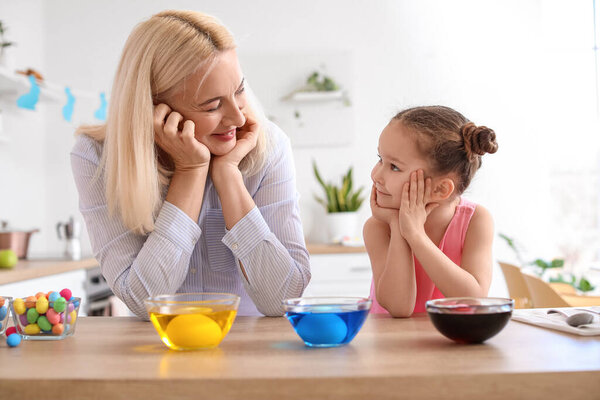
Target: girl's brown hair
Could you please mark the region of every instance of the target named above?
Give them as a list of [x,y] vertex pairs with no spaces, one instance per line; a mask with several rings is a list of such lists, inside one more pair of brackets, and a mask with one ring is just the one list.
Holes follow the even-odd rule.
[[473,177],[482,164],[481,156],[487,153],[495,153],[498,148],[495,132],[491,129],[484,126],[478,126],[471,122],[458,112],[448,107],[442,106],[424,106],[407,109],[398,113],[392,120],[399,121],[415,135],[417,146],[422,153],[432,164],[433,170],[428,172],[435,174],[455,173],[457,179],[455,183],[457,195],[463,193],[469,185]]

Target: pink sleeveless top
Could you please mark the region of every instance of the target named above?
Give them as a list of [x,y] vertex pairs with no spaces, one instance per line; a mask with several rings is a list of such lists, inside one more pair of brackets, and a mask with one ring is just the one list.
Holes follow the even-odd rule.
[[[462,250],[467,230],[472,216],[477,205],[461,197],[460,201],[456,208],[455,213],[447,228],[443,237],[438,246],[442,251],[446,255],[455,263],[460,266],[462,258]],[[434,284],[416,258],[414,257],[416,285],[416,300],[413,313],[426,312],[425,305],[426,301],[432,299],[443,298],[444,296]],[[374,285],[372,281],[371,286],[370,297],[372,301],[371,313],[388,313],[376,300]]]

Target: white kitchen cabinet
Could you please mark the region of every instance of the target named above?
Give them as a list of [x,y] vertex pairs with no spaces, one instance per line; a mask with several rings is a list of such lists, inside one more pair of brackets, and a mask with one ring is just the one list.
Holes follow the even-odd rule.
[[369,297],[371,279],[372,275],[369,259],[367,253],[352,253],[350,254],[314,254],[310,256],[312,278],[303,295],[306,296],[356,296]]
[[[84,282],[86,278],[86,274],[84,269],[71,271],[38,278],[0,285],[0,296],[23,297],[34,295],[38,292],[60,291],[65,288],[69,288],[72,292],[74,296],[81,297],[85,302],[85,295]],[[79,315],[84,315],[82,307]]]

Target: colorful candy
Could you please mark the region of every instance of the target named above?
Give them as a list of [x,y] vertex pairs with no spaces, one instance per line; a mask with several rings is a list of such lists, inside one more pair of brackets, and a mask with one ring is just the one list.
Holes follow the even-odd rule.
[[[12,305],[15,315],[15,319],[19,323],[13,333],[34,336],[34,335],[47,334],[60,336],[71,329],[77,318],[79,300],[74,297],[69,289],[64,289],[60,291],[50,291],[46,293],[39,292],[34,296],[29,296],[25,298],[17,298],[12,301]],[[0,317],[3,315],[0,307]]]
[[60,295],[67,301],[68,301],[71,299],[72,295],[72,293],[70,289],[66,288],[60,291]]
[[7,306],[3,305],[4,306],[0,306],[0,321],[3,321],[5,319],[8,314],[8,310]]
[[7,337],[6,341],[8,346],[10,347],[14,347],[18,346],[21,342],[21,337],[20,335],[16,333],[13,333]]
[[14,333],[17,333],[16,327],[12,326],[12,327],[7,328],[5,332],[6,336],[7,337]]
[[16,298],[13,302],[13,307],[15,312],[20,315],[24,314],[26,312],[26,308],[24,300],[21,298]]

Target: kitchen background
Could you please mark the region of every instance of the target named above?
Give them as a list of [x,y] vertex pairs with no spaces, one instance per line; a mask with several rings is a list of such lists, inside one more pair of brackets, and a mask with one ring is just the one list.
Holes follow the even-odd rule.
[[[325,213],[313,196],[322,192],[313,175],[310,161],[316,161],[325,179],[338,182],[350,166],[354,166],[356,185],[370,187],[370,170],[376,161],[377,137],[394,113],[405,107],[427,104],[444,104],[458,109],[476,123],[490,126],[498,133],[499,153],[486,156],[482,167],[465,196],[486,206],[495,217],[496,231],[518,239],[528,259],[562,257],[577,274],[596,264],[599,246],[598,72],[597,53],[598,32],[594,31],[594,0],[562,1],[533,0],[491,1],[306,0],[301,2],[274,0],[237,1],[163,0],[126,1],[34,0],[3,0],[0,4],[0,19],[8,29],[5,38],[17,44],[9,48],[16,69],[33,68],[58,88],[71,87],[76,99],[71,123],[64,120],[62,110],[67,98],[59,90],[41,100],[34,111],[18,108],[15,94],[0,94],[2,121],[0,129],[0,217],[16,228],[41,228],[31,239],[30,254],[48,255],[62,252],[64,244],[57,238],[55,225],[73,216],[79,220],[77,193],[71,174],[69,155],[78,123],[94,123],[100,92],[109,93],[122,46],[134,25],[163,9],[196,9],[219,17],[234,33],[247,79],[270,116],[285,129],[293,143],[303,223],[309,242],[327,241],[321,222]],[[281,99],[300,86],[315,69],[333,77],[349,95],[349,105],[338,100],[316,103],[294,103]],[[496,239],[494,259],[512,260],[515,255],[502,239]],[[497,268],[490,295],[507,295],[503,277]],[[82,253],[91,254],[85,229],[82,235]],[[360,224],[369,217],[368,203],[359,212]]]

